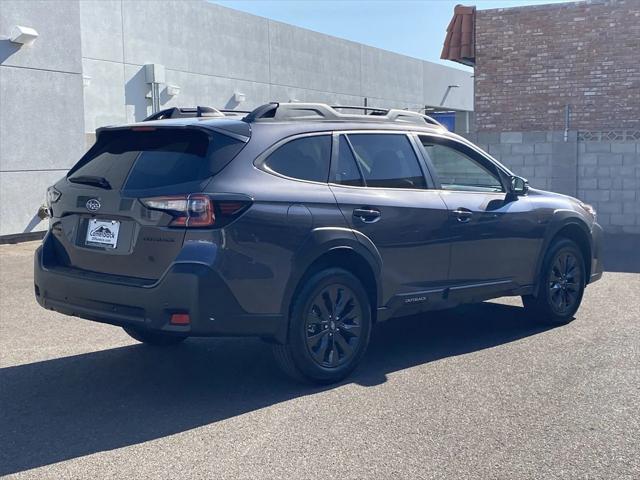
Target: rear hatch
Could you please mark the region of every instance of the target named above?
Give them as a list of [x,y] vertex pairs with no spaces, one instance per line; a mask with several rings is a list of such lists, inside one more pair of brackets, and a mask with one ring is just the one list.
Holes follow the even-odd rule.
[[96,143],[55,187],[57,200],[51,206],[53,219],[51,230],[54,237],[60,266],[105,274],[153,280],[158,279],[179,253],[187,228],[206,227],[206,211],[202,210],[203,222],[189,224],[188,217],[180,214],[186,205],[198,207],[198,200],[211,178],[235,157],[247,140],[239,135],[230,135],[199,127],[136,126],[129,128],[106,129],[99,131]]

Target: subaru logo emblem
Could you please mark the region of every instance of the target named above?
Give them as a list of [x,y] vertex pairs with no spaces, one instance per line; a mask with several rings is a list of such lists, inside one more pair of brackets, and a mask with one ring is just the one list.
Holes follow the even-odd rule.
[[97,199],[93,198],[94,199],[89,199],[86,204],[87,211],[88,210],[94,212],[98,211],[101,207],[101,203]]

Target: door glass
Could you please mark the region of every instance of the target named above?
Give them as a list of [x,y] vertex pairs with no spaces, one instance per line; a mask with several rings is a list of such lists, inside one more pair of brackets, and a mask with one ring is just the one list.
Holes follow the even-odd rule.
[[429,138],[420,136],[421,141],[429,157],[441,184],[441,189],[450,190],[481,191],[488,192],[502,192],[503,188],[498,176],[487,167],[460,151],[451,147],[437,143],[433,143]]
[[321,182],[327,182],[331,152],[331,138],[328,134],[327,135],[311,136],[295,139],[281,146],[267,158],[265,165],[268,169],[285,176],[297,179]]
[[338,184],[354,186],[363,186],[363,181],[358,167],[350,146],[345,136],[340,135],[338,154],[333,181],[334,183]]
[[364,177],[366,186],[373,187],[422,189],[426,188],[426,182],[413,149],[407,136],[402,134],[349,134],[348,138],[352,146],[356,161]]

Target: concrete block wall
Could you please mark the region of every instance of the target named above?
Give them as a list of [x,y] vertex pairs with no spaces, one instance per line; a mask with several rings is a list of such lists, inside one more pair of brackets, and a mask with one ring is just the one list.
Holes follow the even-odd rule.
[[622,140],[595,141],[581,140],[579,144],[578,165],[578,197],[591,204],[597,209],[600,222],[612,232],[636,233],[640,235],[640,137],[639,140]]
[[569,131],[566,137],[564,131],[527,131],[523,132],[481,132],[465,135],[516,174],[527,178],[531,186],[576,197],[594,206],[598,212],[599,223],[610,233],[640,233],[640,131],[581,132]]

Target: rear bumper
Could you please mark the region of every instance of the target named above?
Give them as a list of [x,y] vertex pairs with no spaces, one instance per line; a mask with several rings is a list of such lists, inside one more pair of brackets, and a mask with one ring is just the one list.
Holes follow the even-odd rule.
[[[280,341],[285,333],[284,316],[277,314],[259,315],[247,313],[242,309],[225,283],[212,267],[216,256],[216,245],[199,242],[193,245],[185,245],[181,253],[159,280],[152,284],[146,284],[112,276],[55,266],[55,262],[48,261],[47,256],[53,254],[47,239],[36,252],[34,260],[34,278],[36,299],[42,307],[64,314],[109,324],[191,336],[257,336]],[[170,318],[173,313],[189,313],[190,325],[171,325]]]

